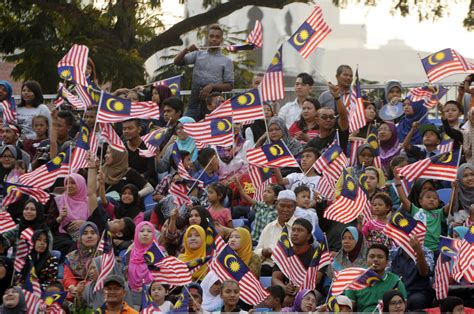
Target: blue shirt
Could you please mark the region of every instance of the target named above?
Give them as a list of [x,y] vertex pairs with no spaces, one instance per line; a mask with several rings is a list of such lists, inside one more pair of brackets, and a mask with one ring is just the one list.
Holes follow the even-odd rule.
[[428,291],[432,289],[430,283],[430,277],[434,268],[434,253],[423,246],[423,251],[425,258],[430,270],[429,274],[425,277],[420,275],[415,261],[405,253],[402,248],[395,249],[390,251],[390,258],[391,264],[390,271],[400,277],[406,288],[408,294],[426,290]]

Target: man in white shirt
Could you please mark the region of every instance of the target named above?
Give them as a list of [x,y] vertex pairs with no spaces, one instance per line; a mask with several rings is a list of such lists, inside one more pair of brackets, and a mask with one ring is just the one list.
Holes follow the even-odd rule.
[[295,193],[291,190],[283,190],[278,195],[276,206],[278,214],[277,219],[267,225],[263,230],[260,236],[258,244],[255,250],[255,253],[262,258],[262,263],[261,276],[271,276],[274,262],[271,258],[272,253],[279,239],[284,226],[291,227],[295,219],[294,214],[296,207],[296,198]]
[[295,83],[295,93],[297,97],[293,102],[288,102],[279,110],[278,115],[280,117],[284,120],[288,129],[296,121],[300,119],[302,108],[303,103],[309,95],[312,89],[314,82],[313,78],[308,74],[303,72],[303,73],[298,74]]

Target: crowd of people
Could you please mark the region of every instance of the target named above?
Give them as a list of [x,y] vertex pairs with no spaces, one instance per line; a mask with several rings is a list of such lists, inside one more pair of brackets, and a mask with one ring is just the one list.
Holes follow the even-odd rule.
[[[351,267],[372,268],[382,279],[374,285],[360,290],[348,290],[334,298],[339,312],[374,312],[382,300],[380,311],[394,313],[431,311],[438,307],[441,312],[463,313],[463,305],[473,307],[472,283],[450,279],[449,297],[436,301],[433,285],[436,261],[440,258],[439,243],[441,235],[462,240],[471,232],[474,219],[474,99],[473,75],[467,76],[457,91],[458,98],[439,103],[440,126],[429,119],[423,101],[412,102],[399,80],[386,82],[383,105],[366,97],[363,101],[367,125],[350,134],[348,106],[354,72],[348,64],[337,67],[335,82],[319,95],[313,93],[314,79],[307,73],[298,73],[294,85],[296,99],[285,104],[263,103],[265,119],[233,124],[234,140],[231,146],[202,146],[186,133],[184,126],[202,119],[224,101],[223,93],[233,89],[234,73],[231,60],[220,52],[224,34],[218,25],[211,25],[208,35],[209,49],[199,50],[194,44],[181,51],[174,61],[177,66],[194,65],[191,94],[186,104],[165,85],[116,90],[113,95],[136,101],[154,101],[160,108],[160,120],[129,119],[113,125],[127,149],[123,152],[105,143],[97,132],[100,144],[96,156],[88,155],[86,168],[57,180],[49,190],[51,198],[44,204],[25,194],[1,210],[8,212],[16,224],[16,228],[0,234],[0,313],[27,313],[23,286],[28,282],[29,265],[33,265],[43,292],[68,292],[62,308],[65,313],[83,313],[103,309],[103,313],[136,313],[142,310],[142,289],[146,289],[161,312],[172,312],[179,301],[180,293],[186,289],[190,295],[189,312],[334,312],[328,305],[331,286],[338,272]],[[21,100],[17,104],[17,123],[4,123],[1,130],[0,177],[4,198],[9,192],[6,185],[19,183],[19,177],[39,167],[76,144],[80,119],[94,131],[98,105],[80,113],[64,104],[58,109],[45,105],[40,84],[30,79],[21,85]],[[193,283],[183,287],[173,287],[154,280],[144,256],[154,242],[166,254],[187,263],[208,257],[207,229],[213,227],[257,278],[272,278],[265,286],[269,296],[259,306],[242,302],[239,281],[222,280],[206,263],[192,273]],[[365,140],[375,127],[379,148],[367,143],[359,145],[353,163],[345,169],[356,179],[365,176],[372,217],[368,222],[358,218],[346,224],[324,218],[324,212],[334,200],[323,198],[318,189],[321,176],[312,166],[337,136],[341,147],[349,156],[354,141]],[[326,238],[332,262],[319,270],[315,290],[302,289],[290,281],[271,257],[284,227],[288,227],[294,254],[307,270],[320,240]],[[408,192],[403,189],[399,168],[439,153],[439,145],[446,136],[453,141],[452,150],[462,149],[455,182],[417,178]],[[300,168],[276,167],[260,198],[249,175],[247,150],[281,140],[299,163]],[[399,210],[423,222],[427,228],[424,244],[412,237],[410,244],[417,256],[415,261],[383,231],[393,214]],[[102,268],[98,246],[105,230],[110,231],[116,263],[99,291],[93,290]],[[13,270],[20,235],[29,227],[33,231],[31,250],[22,271]],[[157,129],[167,130],[155,156],[146,158],[139,152],[148,149],[141,136]],[[177,205],[170,189],[174,183],[186,186],[192,204]],[[181,178],[172,154],[176,143],[186,171],[203,185]],[[383,120],[379,115],[381,107],[400,104],[404,115]],[[12,86],[5,80],[0,82],[0,102],[12,97]],[[89,83],[99,89],[93,61],[89,59],[86,72]],[[451,188],[452,200],[442,200],[436,190]],[[264,74],[256,73],[250,87],[257,88]],[[335,199],[341,194],[341,184],[336,184]],[[381,160],[380,168],[373,162],[378,155]]]

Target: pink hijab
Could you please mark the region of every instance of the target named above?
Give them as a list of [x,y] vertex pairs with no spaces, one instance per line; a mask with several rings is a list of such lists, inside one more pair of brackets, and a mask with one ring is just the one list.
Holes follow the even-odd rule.
[[64,187],[66,188],[67,184],[66,185],[67,180],[71,180],[75,183],[77,187],[77,192],[73,195],[67,195],[67,190],[62,195],[55,197],[55,201],[57,205],[58,211],[65,207],[68,211],[67,217],[61,222],[60,226],[59,231],[66,234],[64,227],[70,223],[75,220],[87,220],[89,213],[87,191],[87,185],[85,179],[81,175],[77,174],[72,174],[65,178],[65,183]]
[[128,268],[128,278],[129,286],[132,291],[137,291],[141,288],[143,283],[148,284],[153,281],[153,277],[149,270],[144,258],[144,254],[149,250],[153,242],[146,246],[143,246],[139,241],[139,233],[144,226],[148,226],[152,231],[155,236],[155,227],[151,223],[147,221],[143,221],[136,226],[134,238],[134,244],[132,249],[130,253],[130,258]]

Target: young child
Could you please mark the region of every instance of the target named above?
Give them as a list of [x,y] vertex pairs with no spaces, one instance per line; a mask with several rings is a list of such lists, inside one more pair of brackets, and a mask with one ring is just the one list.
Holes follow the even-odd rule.
[[193,177],[203,181],[205,186],[206,186],[214,182],[218,182],[219,178],[218,174],[219,166],[219,160],[217,154],[215,150],[211,148],[205,148],[201,150],[200,149],[197,160],[199,165],[202,169],[193,174]]
[[277,184],[271,184],[267,186],[263,192],[262,199],[264,201],[258,201],[252,198],[245,192],[238,179],[234,177],[234,182],[240,194],[247,202],[251,204],[251,209],[256,212],[251,233],[253,241],[258,241],[258,240],[263,229],[267,224],[273,221],[277,218],[277,212],[275,208],[275,204],[280,191],[284,190],[284,188]]
[[[439,198],[437,192],[434,190],[425,190],[421,192],[419,200],[421,208],[416,207],[407,197],[401,186],[400,175],[396,171],[395,176],[395,183],[403,208],[416,219],[424,223],[427,229],[426,232],[426,237],[423,245],[434,252],[438,251],[438,245],[441,232],[442,223],[446,220],[449,210],[449,202],[443,207],[439,209]],[[457,182],[452,182],[453,190],[455,187]],[[454,203],[456,200],[456,195],[451,196],[454,198]]]
[[313,228],[312,232],[314,232],[316,226],[318,226],[318,217],[314,208],[310,208],[311,201],[311,197],[310,190],[307,185],[301,185],[294,189],[296,197],[296,209],[294,213],[294,218],[303,218],[311,222]]
[[270,311],[268,312],[281,312],[281,311],[285,297],[285,293],[284,288],[278,285],[273,285],[269,287],[268,286],[267,290],[270,294],[264,302],[264,303]]
[[[439,154],[438,147],[441,141],[441,135],[437,127],[432,124],[421,125],[421,128],[419,122],[414,122],[410,131],[405,139],[403,143],[403,147],[409,159],[413,159],[418,160],[422,159]],[[422,135],[422,145],[412,145],[411,142],[413,134],[418,129]]]
[[36,150],[39,145],[41,141],[48,139],[48,132],[49,124],[47,116],[37,115],[32,118],[32,126],[33,130],[36,134],[36,138],[32,139],[25,139],[23,142],[24,150],[29,153],[31,157],[35,159]]
[[172,307],[173,304],[169,301],[165,299],[168,294],[169,289],[169,285],[162,284],[157,281],[153,281],[149,289],[149,293],[151,296],[153,300],[158,306],[161,312],[165,313],[169,313],[171,311]]
[[222,225],[233,229],[232,217],[230,209],[223,206],[226,195],[226,187],[219,183],[213,183],[209,185],[207,190],[208,194],[208,202],[210,206],[208,210],[213,220],[218,222]]
[[27,172],[27,167],[24,161],[22,160],[17,160],[15,163],[15,170],[18,174],[19,177]]
[[383,192],[379,192],[374,195],[372,199],[373,210],[372,212],[374,219],[366,222],[363,226],[361,230],[368,243],[369,246],[375,243],[383,244],[389,248],[391,248],[392,244],[391,240],[384,234],[382,232],[385,226],[388,221],[388,216],[391,211],[392,205],[392,201],[389,195]]

